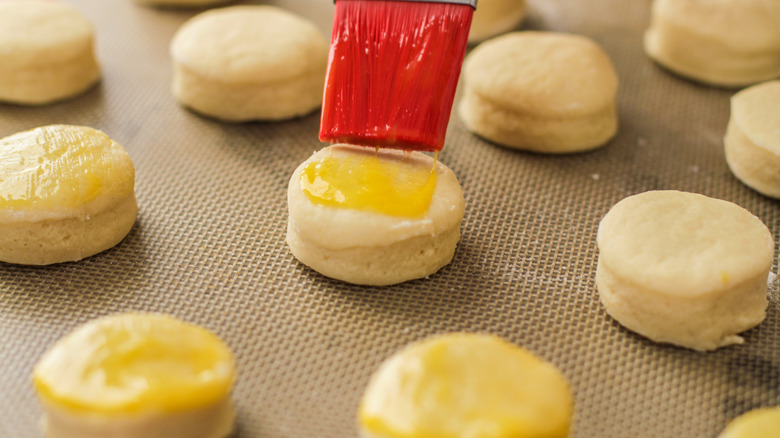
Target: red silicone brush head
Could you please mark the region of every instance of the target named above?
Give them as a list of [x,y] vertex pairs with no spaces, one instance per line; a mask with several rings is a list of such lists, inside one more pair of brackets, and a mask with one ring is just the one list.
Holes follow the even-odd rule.
[[319,139],[326,142],[433,151],[442,149],[467,42],[473,11],[472,6],[460,4],[375,0],[337,0],[328,69],[325,87]]

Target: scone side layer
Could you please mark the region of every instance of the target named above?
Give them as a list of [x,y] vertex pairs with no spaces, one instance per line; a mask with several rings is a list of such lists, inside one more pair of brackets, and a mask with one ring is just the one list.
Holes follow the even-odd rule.
[[747,186],[766,196],[780,199],[780,156],[774,154],[752,142],[739,127],[733,118],[729,123],[724,141],[726,160],[729,168],[736,177]]
[[759,324],[763,321],[768,303],[766,296],[766,276],[760,276],[723,290],[716,290],[706,296],[688,297],[667,294],[638,285],[632,278],[619,278],[600,258],[597,265],[596,282],[600,298],[608,314],[625,327],[656,342],[669,343],[701,351],[706,351],[744,342],[738,334]]
[[[352,150],[362,154],[367,149],[356,146],[342,145],[335,145],[321,150],[302,163],[293,173],[288,186],[288,208],[291,221],[302,240],[318,247],[329,250],[337,250],[366,247],[380,247],[419,236],[437,236],[459,224],[464,213],[465,205],[462,190],[453,172],[440,162],[436,164],[437,180],[430,207],[424,216],[417,218],[396,217],[367,211],[338,208],[314,204],[300,188],[300,177],[303,170],[309,163],[329,153],[340,154],[350,154]],[[433,159],[423,154],[415,152],[402,159],[410,159],[425,165],[433,165]],[[383,156],[399,159],[404,156],[404,151],[384,150],[379,152]]]
[[[732,96],[731,101],[731,118],[745,136],[756,146],[764,149],[775,156],[780,158],[780,79],[763,83],[744,89]],[[777,57],[780,63],[780,52]]]
[[122,241],[131,230],[136,220],[137,206],[135,195],[132,194],[96,213],[60,219],[47,219],[30,222],[0,222],[0,261],[17,264],[38,265],[45,265],[79,260],[97,254],[113,247]]
[[493,142],[513,148],[545,153],[570,153],[590,150],[604,145],[617,134],[618,126],[615,104],[591,114],[577,117],[543,117],[533,114],[505,109],[482,97],[467,85],[458,107],[459,115],[469,130]]
[[73,59],[53,64],[42,66],[32,66],[13,69],[0,67],[0,100],[11,103],[26,105],[44,105],[77,96],[91,89],[101,79],[101,71],[92,49]]

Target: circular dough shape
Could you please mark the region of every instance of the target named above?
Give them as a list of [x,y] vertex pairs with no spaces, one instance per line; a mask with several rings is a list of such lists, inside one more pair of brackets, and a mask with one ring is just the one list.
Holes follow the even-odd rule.
[[233,429],[234,414],[230,400],[230,393],[235,377],[234,360],[229,349],[218,337],[204,329],[164,315],[154,314],[127,313],[100,318],[78,328],[57,342],[38,362],[33,373],[34,388],[46,412],[46,438],[167,438],[226,438]]
[[731,100],[731,115],[724,141],[726,159],[730,169],[738,179],[753,189],[769,197],[780,198],[780,81],[772,81],[750,87],[734,95]]
[[675,191],[651,191],[625,198],[611,208],[599,225],[597,240],[600,253],[596,275],[596,283],[601,300],[609,314],[625,327],[652,340],[703,351],[743,342],[737,334],[753,327],[765,319],[767,279],[773,256],[774,244],[771,233],[759,219],[746,210],[732,203],[697,194]]
[[167,7],[205,7],[218,5],[227,3],[233,0],[134,0],[136,3],[144,5]]
[[479,0],[478,7],[474,13],[468,39],[469,43],[476,43],[513,30],[519,27],[525,17],[526,11],[526,0]]
[[37,0],[13,0],[0,2],[0,101],[26,105],[42,105],[76,96],[91,88],[100,79],[100,69],[94,53],[94,31],[90,22],[79,12],[70,6],[60,2]]
[[780,406],[777,407],[765,408],[753,410],[746,413],[731,421],[717,438],[776,438],[780,427]]
[[282,120],[304,115],[321,107],[328,53],[328,43],[315,25],[302,18],[278,8],[269,6],[234,6],[204,12],[187,21],[176,33],[171,44],[171,52],[174,68],[173,93],[182,104],[201,114],[225,121],[236,122],[255,120]]
[[358,417],[363,438],[399,438],[436,437],[459,438],[483,437],[502,438],[568,438],[573,406],[572,398],[566,378],[552,365],[543,361],[530,352],[495,336],[457,333],[434,337],[408,346],[384,362],[371,378],[360,405]]
[[471,52],[464,62],[464,92],[459,107],[459,114],[469,130],[491,141],[508,147],[546,153],[571,153],[596,148],[608,142],[617,132],[616,97],[618,82],[616,74],[609,58],[595,42],[581,36],[548,32],[526,32],[511,33],[485,42]]
[[657,0],[653,3],[651,24],[645,35],[644,45],[647,55],[664,67],[682,76],[709,85],[728,87],[738,87],[780,77],[780,2],[774,0]]
[[452,260],[460,234],[460,228],[465,206],[462,189],[453,172],[440,162],[436,162],[436,182],[430,206],[422,216],[409,218],[362,210],[336,207],[312,202],[301,187],[301,173],[311,163],[329,155],[342,160],[360,154],[376,154],[380,159],[406,166],[432,168],[434,163],[432,158],[421,153],[386,149],[374,149],[345,145],[333,145],[316,153],[297,168],[291,177],[288,189],[288,202],[289,216],[286,240],[293,254],[299,261],[325,276],[351,283],[366,285],[391,285],[432,275]]
[[129,156],[122,147],[102,132],[88,127],[63,125],[51,125],[15,134],[0,140],[0,261],[19,264],[40,265],[80,260],[115,246],[129,233],[136,219],[137,205],[134,190],[134,166]]

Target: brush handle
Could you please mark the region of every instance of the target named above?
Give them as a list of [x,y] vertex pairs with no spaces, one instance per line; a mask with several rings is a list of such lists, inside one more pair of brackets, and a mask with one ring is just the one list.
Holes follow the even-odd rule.
[[[444,3],[457,4],[468,5],[475,9],[476,9],[478,0],[392,0],[395,1],[418,2],[437,3]],[[334,0],[335,4],[337,0]]]

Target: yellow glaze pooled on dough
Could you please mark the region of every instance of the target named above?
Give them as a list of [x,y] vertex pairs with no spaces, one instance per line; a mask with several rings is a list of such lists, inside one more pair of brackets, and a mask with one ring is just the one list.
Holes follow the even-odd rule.
[[777,438],[780,434],[780,406],[775,406],[777,407],[757,409],[742,415],[731,421],[718,438]]
[[332,152],[321,159],[308,164],[301,173],[301,187],[311,201],[321,205],[367,211],[399,217],[422,217],[429,209],[436,184],[436,175],[435,166],[428,166],[395,156],[381,155],[370,150],[363,152],[342,153]]
[[204,329],[164,315],[131,313],[111,316],[93,321],[79,328],[55,344],[36,365],[33,376],[34,385],[40,398],[49,403],[67,410],[92,414],[117,415],[150,412],[175,412],[204,407],[223,400],[229,395],[234,379],[234,360],[228,347],[215,335]]
[[471,334],[449,334],[413,344],[387,361],[373,377],[362,401],[359,412],[359,420],[363,430],[374,436],[393,438],[566,438],[568,434],[573,404],[567,381],[557,369],[525,350],[494,336]]
[[103,194],[122,196],[132,193],[134,184],[134,169],[131,161],[123,149],[102,132],[88,127],[63,125],[51,125],[19,133],[0,139],[0,209],[34,211],[79,207]]

